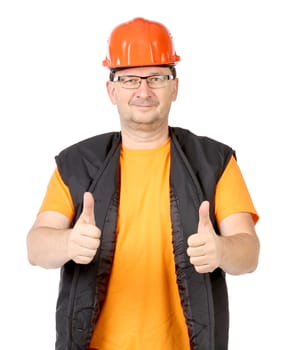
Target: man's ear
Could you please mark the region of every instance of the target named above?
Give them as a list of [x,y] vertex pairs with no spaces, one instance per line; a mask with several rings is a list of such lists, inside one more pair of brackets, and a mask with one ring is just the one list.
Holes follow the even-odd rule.
[[174,85],[172,93],[172,101],[176,101],[178,93],[179,81],[179,80],[177,77],[174,82]]
[[106,86],[108,94],[112,104],[116,105],[117,103],[116,94],[116,90],[113,82],[109,80],[106,82]]

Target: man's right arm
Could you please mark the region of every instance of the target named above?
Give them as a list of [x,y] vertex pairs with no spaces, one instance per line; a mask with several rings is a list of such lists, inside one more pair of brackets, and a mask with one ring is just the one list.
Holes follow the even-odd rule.
[[47,268],[58,268],[62,266],[70,260],[74,260],[76,263],[87,264],[91,262],[95,255],[99,246],[101,233],[100,229],[96,226],[94,212],[94,199],[91,193],[85,192],[83,202],[83,210],[79,218],[73,228],[70,227],[71,223],[69,219],[64,215],[55,211],[43,211],[37,217],[27,236],[27,245],[28,259],[31,264]]

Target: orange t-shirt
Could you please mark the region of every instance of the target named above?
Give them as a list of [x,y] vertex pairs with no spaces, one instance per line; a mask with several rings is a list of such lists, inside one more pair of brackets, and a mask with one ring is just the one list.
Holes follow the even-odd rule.
[[[134,150],[122,148],[120,160],[121,170],[121,188],[118,218],[116,247],[112,269],[105,302],[96,326],[90,346],[102,350],[143,350],[147,349],[182,350],[190,349],[188,333],[182,309],[177,286],[173,252],[171,226],[169,193],[170,153],[170,140],[165,144],[155,149]],[[251,212],[256,223],[258,216],[236,161],[232,157],[217,186],[215,199],[216,215],[219,222],[228,215],[237,212]],[[74,216],[74,209],[69,191],[56,170],[49,184],[47,192],[40,211],[49,210],[55,210],[62,213],[72,220]]]

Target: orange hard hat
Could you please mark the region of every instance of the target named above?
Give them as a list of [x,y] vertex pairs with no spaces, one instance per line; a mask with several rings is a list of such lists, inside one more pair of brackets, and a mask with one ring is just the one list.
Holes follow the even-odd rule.
[[113,69],[128,67],[143,66],[166,65],[172,65],[181,60],[180,57],[176,54],[171,35],[168,30],[163,24],[138,17],[128,22],[121,24],[114,28],[108,41],[108,50],[106,58],[103,61],[103,66]]

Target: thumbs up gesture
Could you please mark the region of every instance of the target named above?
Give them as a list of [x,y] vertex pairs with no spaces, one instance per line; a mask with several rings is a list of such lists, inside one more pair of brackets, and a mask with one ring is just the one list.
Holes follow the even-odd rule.
[[70,259],[79,264],[86,264],[90,263],[93,259],[96,253],[100,243],[100,239],[101,231],[96,225],[94,211],[94,200],[93,195],[89,192],[85,192],[83,199],[83,209],[81,214],[70,233],[68,240],[68,255]]
[[212,272],[214,270],[220,265],[221,257],[221,240],[219,236],[215,233],[209,214],[209,201],[205,201],[201,203],[199,210],[199,220],[197,233],[190,235],[187,241],[188,245],[187,251],[187,255],[190,257],[190,261],[194,266],[197,272],[202,273]]

